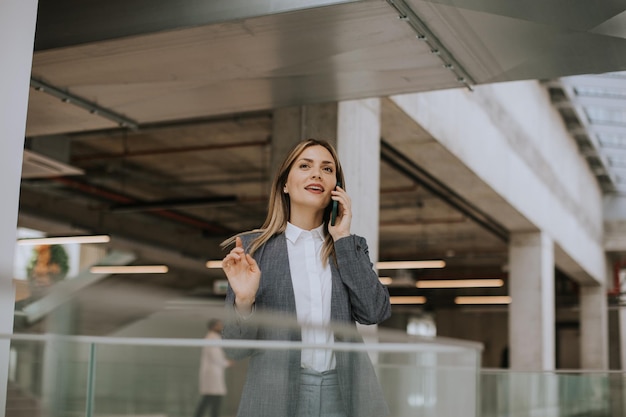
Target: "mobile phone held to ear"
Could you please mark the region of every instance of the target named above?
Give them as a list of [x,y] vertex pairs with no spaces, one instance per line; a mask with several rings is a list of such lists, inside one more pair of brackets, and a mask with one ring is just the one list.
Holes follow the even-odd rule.
[[[331,220],[330,222],[331,226],[334,226],[336,221],[336,218],[338,210],[338,201],[334,200],[333,199],[332,205],[331,216]],[[339,180],[336,185],[336,187],[341,187],[341,183]]]

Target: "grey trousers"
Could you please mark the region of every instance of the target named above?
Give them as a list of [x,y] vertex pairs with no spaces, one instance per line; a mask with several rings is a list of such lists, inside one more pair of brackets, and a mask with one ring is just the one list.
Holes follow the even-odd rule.
[[347,417],[341,397],[338,384],[337,373],[333,370],[320,373],[309,369],[302,369],[300,377],[300,386],[298,403],[296,417]]

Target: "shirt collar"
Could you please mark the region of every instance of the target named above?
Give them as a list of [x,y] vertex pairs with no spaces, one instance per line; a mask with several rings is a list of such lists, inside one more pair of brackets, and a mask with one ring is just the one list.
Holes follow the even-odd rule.
[[[288,222],[285,232],[285,236],[290,242],[295,243],[303,232],[305,232],[305,230],[298,227]],[[324,228],[324,224],[323,224],[311,230],[311,232],[314,238],[317,238],[323,241],[324,239],[324,234],[323,232]]]

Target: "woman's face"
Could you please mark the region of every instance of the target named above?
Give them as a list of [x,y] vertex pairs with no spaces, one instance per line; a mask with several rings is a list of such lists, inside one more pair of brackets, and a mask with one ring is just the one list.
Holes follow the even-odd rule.
[[314,210],[318,212],[323,212],[330,202],[331,192],[335,188],[336,182],[336,165],[331,154],[325,147],[318,145],[306,147],[293,163],[289,172],[284,190],[289,194],[292,214],[294,210]]

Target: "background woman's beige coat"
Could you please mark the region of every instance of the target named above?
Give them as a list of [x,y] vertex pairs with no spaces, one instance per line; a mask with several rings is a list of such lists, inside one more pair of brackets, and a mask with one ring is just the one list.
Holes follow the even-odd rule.
[[[199,388],[200,394],[207,395],[225,395],[227,391],[225,381],[224,374],[225,368],[229,367],[229,361],[226,357],[221,347],[215,346],[205,346],[202,350],[201,363],[199,377]],[[209,331],[204,339],[221,339],[221,335],[213,331]]]

